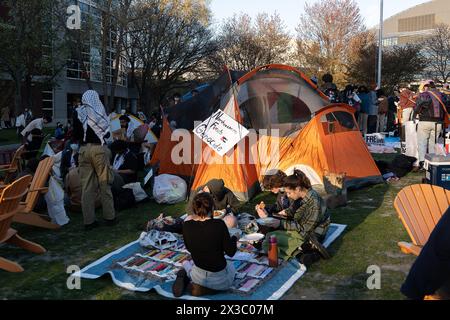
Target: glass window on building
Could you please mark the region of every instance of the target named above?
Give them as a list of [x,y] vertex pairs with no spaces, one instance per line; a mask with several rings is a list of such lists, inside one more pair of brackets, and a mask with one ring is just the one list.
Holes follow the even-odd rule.
[[54,98],[53,91],[42,91],[42,112],[44,116],[48,116],[53,117],[54,115]]
[[435,14],[428,14],[430,15],[425,15],[407,18],[401,19],[399,19],[398,24],[398,32],[412,32],[425,30],[429,30],[434,28],[436,24],[436,19]]

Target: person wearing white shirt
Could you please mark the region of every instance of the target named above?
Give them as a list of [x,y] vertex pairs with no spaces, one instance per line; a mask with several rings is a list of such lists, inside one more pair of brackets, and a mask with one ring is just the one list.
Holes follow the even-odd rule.
[[21,132],[22,137],[30,142],[31,142],[32,137],[31,139],[30,133],[35,129],[43,130],[44,124],[50,123],[52,121],[51,117],[45,116],[46,117],[36,119],[30,122]]

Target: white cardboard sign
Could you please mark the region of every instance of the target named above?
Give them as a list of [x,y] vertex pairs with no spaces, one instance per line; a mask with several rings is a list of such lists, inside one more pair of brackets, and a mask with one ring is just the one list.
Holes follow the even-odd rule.
[[249,134],[249,131],[235,120],[221,110],[219,110],[194,129],[194,134],[201,139],[216,152],[221,156],[223,156],[245,137]]

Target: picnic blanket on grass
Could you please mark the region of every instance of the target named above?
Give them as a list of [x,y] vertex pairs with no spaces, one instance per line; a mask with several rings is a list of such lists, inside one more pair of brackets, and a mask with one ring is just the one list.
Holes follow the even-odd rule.
[[[111,276],[113,281],[117,286],[131,291],[142,292],[147,292],[153,289],[159,294],[168,298],[175,298],[172,294],[172,289],[173,281],[164,282],[157,280],[146,278],[133,273],[128,272],[122,268],[116,268],[112,267],[116,262],[125,260],[130,257],[143,250],[138,241],[135,241],[105,256],[82,269],[79,273],[74,275],[84,279],[97,279],[107,274]],[[232,291],[226,292],[220,294],[200,298],[189,296],[184,296],[179,299],[193,300],[278,300],[303,276],[307,268],[295,260],[290,260],[279,267],[273,275],[261,284],[258,290],[246,295]],[[345,225],[332,224],[323,245],[328,247],[342,234],[346,227]]]

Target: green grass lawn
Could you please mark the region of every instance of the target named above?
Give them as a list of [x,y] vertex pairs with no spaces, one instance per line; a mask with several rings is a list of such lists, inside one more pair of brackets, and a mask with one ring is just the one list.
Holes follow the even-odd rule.
[[[0,146],[18,144],[22,142],[19,140],[16,129],[12,129],[4,129],[0,130]],[[53,135],[55,130],[55,128],[51,127],[46,127],[43,129],[44,135],[49,135],[47,134]]]
[[[350,193],[348,206],[332,211],[332,222],[347,224],[348,228],[342,237],[331,246],[332,260],[322,261],[312,267],[294,286],[286,295],[285,299],[402,299],[399,289],[407,274],[414,258],[401,253],[396,242],[410,240],[397,216],[393,206],[394,197],[404,186],[420,182],[421,176],[412,174],[393,185],[378,185]],[[162,206],[149,202],[119,213],[120,224],[112,228],[102,227],[91,232],[84,232],[82,225],[82,218],[80,214],[70,214],[71,224],[58,231],[50,231],[19,225],[14,226],[26,238],[41,244],[49,251],[45,254],[38,256],[10,246],[1,247],[0,256],[19,262],[25,269],[25,273],[13,274],[0,271],[0,299],[162,299],[155,293],[134,293],[118,288],[108,276],[98,280],[82,280],[82,290],[68,290],[66,286],[67,277],[66,268],[71,265],[77,265],[83,267],[122,246],[137,239],[145,222],[163,212],[169,215],[177,216],[183,213],[184,203],[172,206]],[[373,264],[379,266],[382,271],[382,290],[367,290],[366,283],[368,276],[366,269]],[[263,199],[267,204],[274,199],[273,195],[261,194],[243,209],[250,210]]]

